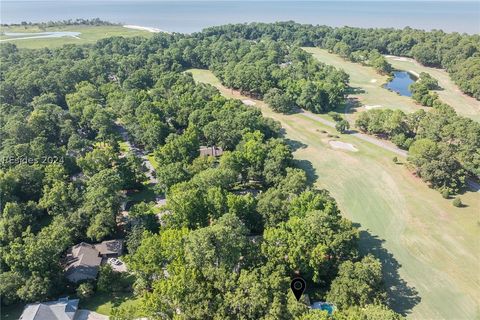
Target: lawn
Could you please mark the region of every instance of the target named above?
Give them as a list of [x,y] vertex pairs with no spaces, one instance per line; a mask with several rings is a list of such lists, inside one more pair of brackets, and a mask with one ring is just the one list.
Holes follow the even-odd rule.
[[[34,49],[46,47],[52,48],[61,46],[67,44],[91,44],[103,38],[118,36],[130,37],[139,36],[149,37],[153,34],[146,31],[129,29],[119,25],[109,26],[68,26],[50,27],[42,30],[37,26],[31,26],[1,27],[0,32],[23,32],[28,33],[35,32],[58,31],[74,31],[82,33],[78,37],[78,39],[72,37],[52,38],[31,39],[3,41],[0,43],[12,43],[16,45],[20,48],[25,48]],[[0,38],[1,40],[8,39],[14,39],[18,37],[9,37],[2,35]]]
[[152,185],[145,184],[143,189],[140,191],[131,195],[128,197],[128,201],[131,201],[135,203],[144,202],[150,202],[155,201],[156,197],[156,192],[155,194],[154,186]]
[[472,119],[480,123],[480,102],[474,98],[464,94],[460,90],[450,78],[449,74],[445,70],[434,68],[426,67],[411,59],[402,58],[400,57],[388,56],[387,59],[390,64],[395,68],[409,71],[413,71],[417,73],[424,72],[428,73],[438,80],[441,90],[437,91],[441,100],[450,105],[461,115]]
[[[454,208],[451,200],[443,199],[439,193],[414,176],[401,164],[394,164],[392,160],[394,154],[369,143],[348,135],[341,135],[339,141],[354,144],[358,153],[330,148],[328,133],[336,134],[333,130],[301,114],[283,115],[271,111],[263,102],[245,97],[221,85],[208,70],[190,70],[197,81],[213,83],[225,96],[254,101],[264,115],[280,121],[288,138],[296,150],[294,154],[299,165],[305,168],[318,187],[328,189],[336,199],[343,214],[361,227],[361,245],[363,252],[371,252],[381,259],[385,268],[385,277],[392,306],[395,310],[403,312],[416,319],[472,319],[478,316],[478,307],[480,299],[478,270],[480,245],[478,236],[480,224],[478,214],[480,207],[478,193],[468,192],[461,196],[467,207]],[[375,96],[369,94],[368,100]],[[390,91],[383,90],[388,95]]]
[[84,299],[80,299],[79,309],[85,309],[106,315],[110,315],[112,308],[134,306],[139,303],[139,299],[135,299],[133,292],[130,291],[133,284],[135,278],[131,275],[122,274],[122,277],[118,280],[121,285],[124,289],[122,290],[129,290],[129,291],[113,292],[103,292],[97,291],[93,296]]
[[79,307],[81,309],[86,309],[102,314],[106,315],[110,315],[112,308],[134,306],[138,303],[139,299],[135,299],[132,293],[124,293],[126,292],[115,294],[111,293],[97,292],[91,298],[81,300]]

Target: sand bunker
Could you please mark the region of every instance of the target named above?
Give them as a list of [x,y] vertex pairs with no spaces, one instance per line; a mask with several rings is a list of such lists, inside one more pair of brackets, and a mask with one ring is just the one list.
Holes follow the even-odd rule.
[[330,140],[329,143],[332,148],[336,149],[340,149],[350,151],[357,152],[358,150],[355,146],[349,143],[342,142],[340,141]]
[[156,28],[148,27],[133,25],[123,25],[123,27],[130,29],[132,29],[146,31],[154,33],[158,33],[161,32],[166,33],[170,33],[167,31]]
[[371,78],[370,83],[376,83],[377,81],[377,79],[372,79]]
[[245,100],[242,100],[242,103],[249,106],[254,106],[255,104],[255,102],[251,100],[247,99],[243,99]]
[[408,72],[418,78],[421,76],[416,72],[412,70],[408,70]]
[[382,106],[380,105],[364,105],[365,109],[369,110],[377,108],[382,108]]

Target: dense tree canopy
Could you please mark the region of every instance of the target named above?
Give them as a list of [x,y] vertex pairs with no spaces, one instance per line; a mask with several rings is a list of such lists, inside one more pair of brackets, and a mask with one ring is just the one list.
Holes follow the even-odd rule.
[[409,160],[415,166],[416,173],[435,188],[455,193],[466,187],[467,179],[477,177],[480,173],[480,156],[478,152],[480,148],[480,124],[470,119],[458,116],[452,108],[446,105],[441,105],[428,112],[421,110],[407,115],[398,110],[370,110],[359,115],[356,124],[361,130],[370,133],[385,136],[400,147],[409,150]]

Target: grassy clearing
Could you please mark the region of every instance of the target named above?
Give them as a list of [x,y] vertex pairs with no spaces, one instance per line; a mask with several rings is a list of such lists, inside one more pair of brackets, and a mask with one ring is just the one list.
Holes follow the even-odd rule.
[[130,37],[137,36],[149,37],[153,34],[146,31],[129,29],[122,26],[71,26],[53,27],[41,29],[37,26],[19,26],[15,27],[1,27],[0,32],[25,32],[23,33],[58,31],[73,31],[82,33],[78,36],[79,40],[71,37],[53,38],[26,39],[22,40],[18,39],[14,40],[16,37],[8,37],[4,35],[0,36],[0,40],[7,39],[13,39],[1,43],[12,43],[16,45],[20,48],[34,49],[47,47],[52,48],[59,47],[68,44],[91,44],[103,38],[118,36]]
[[[80,300],[79,309],[85,309],[106,315],[111,315],[112,308],[134,306],[139,303],[139,299],[135,299],[132,290],[127,291],[113,292],[102,292],[98,291],[92,296],[88,298]],[[119,280],[121,284],[124,288],[131,288],[134,281],[134,277],[130,275],[122,274],[122,276]]]
[[132,306],[135,306],[139,300],[134,298],[133,293],[124,293],[126,292],[115,294],[111,293],[97,292],[91,298],[81,300],[79,307],[81,309],[86,309],[102,314],[106,315],[110,315],[112,308]]
[[134,202],[134,203],[143,202],[148,202],[155,201],[156,195],[153,185],[145,185],[143,189],[140,191],[129,196],[127,200]]
[[245,97],[222,86],[209,70],[190,70],[197,81],[211,83],[226,97],[253,100],[262,111],[264,115],[280,121],[293,146],[298,164],[303,167],[316,182],[317,186],[328,189],[337,200],[344,215],[359,225],[361,229],[361,246],[365,252],[372,252],[384,262],[385,276],[393,307],[399,311],[407,311],[412,319],[473,319],[477,317],[480,298],[478,273],[480,245],[479,232],[480,225],[478,214],[480,207],[477,193],[469,192],[461,196],[467,207],[455,209],[450,200],[444,200],[438,192],[429,188],[419,179],[415,177],[402,165],[394,164],[392,160],[394,154],[369,143],[348,135],[342,135],[338,140],[354,145],[359,151],[334,150],[330,147],[328,133],[335,134],[334,130],[300,114],[286,115],[275,113],[260,101]]
[[432,75],[436,79],[437,79],[442,90],[437,91],[442,101],[450,105],[461,115],[472,119],[480,123],[480,102],[474,98],[462,93],[458,87],[450,78],[449,74],[445,70],[434,68],[426,67],[411,59],[407,59],[398,57],[388,56],[387,59],[390,64],[395,68],[403,70],[412,71],[417,73],[426,72]]

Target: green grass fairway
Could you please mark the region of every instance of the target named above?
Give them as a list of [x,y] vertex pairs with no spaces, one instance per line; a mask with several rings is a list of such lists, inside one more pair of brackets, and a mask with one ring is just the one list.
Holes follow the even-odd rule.
[[[81,26],[73,26],[52,27],[42,30],[37,26],[28,26],[24,27],[20,26],[12,27],[1,27],[0,32],[20,32],[27,33],[53,31],[74,31],[82,33],[78,36],[79,40],[71,37],[53,38],[27,39],[23,40],[20,39],[0,42],[1,44],[8,43],[12,43],[16,45],[20,48],[25,48],[34,49],[47,47],[52,48],[59,47],[66,44],[91,44],[103,38],[118,36],[130,37],[139,36],[149,37],[153,34],[146,31],[129,29],[122,26],[89,26],[85,25]],[[1,40],[8,39],[14,39],[19,37],[9,37],[2,35],[0,37]]]
[[480,210],[479,193],[468,192],[461,197],[468,207],[454,208],[451,200],[443,199],[438,192],[427,187],[425,183],[411,174],[403,165],[395,165],[392,160],[394,154],[369,143],[348,135],[341,135],[339,141],[354,144],[358,152],[333,149],[329,143],[331,139],[322,130],[332,134],[337,134],[333,129],[322,125],[301,114],[285,115],[272,112],[263,102],[242,96],[238,93],[222,86],[209,70],[190,70],[197,81],[211,83],[227,97],[253,100],[262,111],[264,115],[280,121],[286,133],[286,138],[296,142],[291,144],[298,147],[294,154],[300,166],[304,167],[319,187],[328,189],[337,200],[344,215],[361,226],[361,248],[366,252],[372,252],[383,261],[385,268],[385,277],[392,303],[396,310],[410,310],[409,319],[478,319],[480,297],[479,284],[480,223],[478,214]]
[[461,115],[472,119],[480,123],[480,102],[474,98],[462,93],[456,84],[451,80],[449,75],[445,70],[434,68],[426,67],[411,59],[391,56],[387,56],[387,60],[394,68],[403,70],[412,71],[417,73],[424,72],[428,73],[438,80],[439,84],[442,89],[437,91],[442,101],[450,105]]
[[357,109],[357,111],[362,111],[366,109],[362,106],[380,106],[393,109],[400,109],[406,112],[412,112],[424,107],[422,107],[409,97],[401,96],[382,87],[388,81],[388,77],[377,73],[373,68],[356,63],[347,61],[337,55],[330,53],[326,50],[314,47],[304,47],[302,49],[311,54],[321,62],[343,70],[350,75],[350,86],[359,92],[349,96],[358,100],[362,107]]

